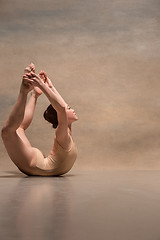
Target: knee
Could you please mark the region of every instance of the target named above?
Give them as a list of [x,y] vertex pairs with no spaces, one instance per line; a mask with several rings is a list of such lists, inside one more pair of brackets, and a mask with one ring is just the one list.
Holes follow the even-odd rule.
[[1,130],[1,136],[3,140],[9,137],[10,135],[11,129],[7,126],[3,126],[3,128]]

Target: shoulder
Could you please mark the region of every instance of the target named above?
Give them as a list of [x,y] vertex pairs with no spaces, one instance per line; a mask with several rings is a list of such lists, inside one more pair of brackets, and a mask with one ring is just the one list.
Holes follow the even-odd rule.
[[59,144],[61,148],[62,147],[64,150],[69,151],[71,149],[73,142],[71,135],[69,133],[63,138],[58,138],[55,136],[54,146],[56,150],[58,147]]

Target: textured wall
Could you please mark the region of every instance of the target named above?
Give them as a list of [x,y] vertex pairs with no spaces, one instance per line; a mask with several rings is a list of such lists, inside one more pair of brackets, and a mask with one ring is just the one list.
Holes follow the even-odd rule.
[[[71,106],[75,108],[79,116],[79,120],[73,127],[73,135],[78,147],[79,156],[74,169],[160,169],[160,96],[160,65],[160,1],[156,0],[71,0],[37,0],[33,1],[15,0],[1,0],[0,5],[0,81],[1,85],[0,100],[0,127],[1,127],[16,99],[24,67],[32,61],[37,65],[37,71],[45,69],[57,88]],[[34,120],[27,134],[33,145],[38,147],[47,154],[52,144],[53,137],[50,125],[45,122],[41,116],[48,102],[43,95],[39,100]],[[8,157],[1,140],[0,149],[0,169],[16,169]]]

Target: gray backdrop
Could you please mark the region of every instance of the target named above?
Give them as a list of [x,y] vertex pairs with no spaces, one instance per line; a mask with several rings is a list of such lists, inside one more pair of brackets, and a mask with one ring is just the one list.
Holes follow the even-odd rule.
[[[24,68],[32,61],[37,67],[37,72],[44,68],[66,101],[75,109],[79,117],[79,121],[73,125],[73,135],[78,147],[78,159],[73,169],[96,169],[160,169],[160,83],[160,0],[51,0],[36,0],[32,1],[18,0],[0,0],[0,82],[1,86],[0,97],[0,126],[1,128],[17,97]],[[48,100],[42,95],[37,104],[34,120],[27,134],[33,145],[40,148],[46,155],[50,149],[53,141],[54,132],[49,124],[42,119],[43,110],[48,106]],[[0,139],[0,170],[15,170],[16,168],[10,160]]]

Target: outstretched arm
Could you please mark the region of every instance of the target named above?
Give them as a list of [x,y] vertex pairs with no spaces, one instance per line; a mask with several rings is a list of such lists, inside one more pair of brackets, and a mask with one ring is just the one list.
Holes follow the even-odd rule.
[[64,147],[70,142],[70,138],[68,134],[68,122],[66,110],[66,105],[67,105],[59,94],[57,94],[49,87],[47,83],[46,83],[37,75],[33,73],[31,73],[33,82],[33,84],[41,89],[57,112],[58,120],[58,127],[56,130],[56,135],[57,141],[61,144],[62,148],[64,145]]
[[55,93],[49,85],[48,87],[48,84],[41,79],[37,74],[33,73],[31,73],[31,78],[33,81],[33,85],[39,87],[49,100],[50,102],[53,106],[57,112],[58,113],[62,111],[62,109],[65,109],[66,105],[65,101],[63,100],[61,96]]
[[68,105],[65,101],[60,94],[53,85],[51,80],[47,77],[47,74],[43,71],[42,70],[39,74],[39,75],[44,82],[45,83],[46,83],[53,92],[57,95],[60,100],[61,98],[61,100],[64,104],[66,108]]

